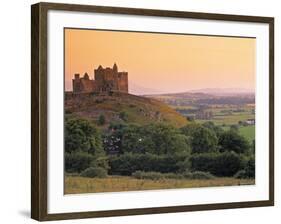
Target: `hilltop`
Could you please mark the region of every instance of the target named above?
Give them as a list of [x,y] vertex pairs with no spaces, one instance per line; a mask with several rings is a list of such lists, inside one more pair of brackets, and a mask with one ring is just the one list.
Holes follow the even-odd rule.
[[130,123],[142,124],[147,124],[153,122],[164,122],[172,125],[176,127],[184,126],[187,122],[186,118],[176,111],[164,103],[156,99],[119,92],[113,92],[98,94],[100,93],[79,93],[65,92],[65,110],[66,114],[70,114],[97,122],[100,115],[104,115],[106,122],[104,126],[107,126],[111,122],[118,122],[122,121]]

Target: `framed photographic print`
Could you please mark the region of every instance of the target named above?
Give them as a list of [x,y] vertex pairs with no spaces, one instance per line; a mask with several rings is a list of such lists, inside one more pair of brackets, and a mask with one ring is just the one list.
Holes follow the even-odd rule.
[[48,3],[32,4],[32,67],[32,218],[42,221],[49,220],[132,215],[263,206],[272,206],[274,202],[274,18],[266,17],[214,14],[189,12]]

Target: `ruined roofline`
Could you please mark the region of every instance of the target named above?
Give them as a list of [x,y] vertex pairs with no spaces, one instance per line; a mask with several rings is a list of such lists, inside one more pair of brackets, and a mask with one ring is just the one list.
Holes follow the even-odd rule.
[[94,71],[104,71],[108,70],[113,71],[120,73],[129,73],[125,71],[118,71],[118,67],[116,63],[115,62],[112,68],[110,67],[105,67],[104,69],[102,65],[99,65],[97,69],[94,69]]

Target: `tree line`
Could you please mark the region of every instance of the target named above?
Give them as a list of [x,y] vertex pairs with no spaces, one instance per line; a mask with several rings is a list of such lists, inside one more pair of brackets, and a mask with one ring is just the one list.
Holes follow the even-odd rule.
[[[102,132],[90,121],[84,119],[74,118],[66,118],[65,123],[65,171],[68,173],[76,173],[82,176],[93,177],[104,177],[109,175],[140,176],[140,172],[145,172],[150,173],[156,176],[155,172],[165,176],[176,176],[168,174],[175,174],[181,177],[186,176],[190,177],[197,172],[201,172],[199,176],[204,172],[207,180],[210,176],[227,177],[248,178],[254,178],[255,174],[254,143],[249,143],[245,137],[241,136],[235,127],[225,130],[211,122],[200,124],[192,122],[181,128],[176,128],[168,124],[162,123],[154,123],[145,125],[131,124],[122,122],[118,123],[112,123],[107,130]],[[145,177],[150,175],[141,174]]]

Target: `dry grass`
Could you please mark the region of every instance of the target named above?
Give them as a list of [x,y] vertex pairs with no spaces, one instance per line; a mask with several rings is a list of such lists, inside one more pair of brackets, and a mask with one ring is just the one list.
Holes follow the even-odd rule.
[[174,179],[152,180],[142,180],[129,177],[120,177],[96,178],[89,178],[70,176],[66,176],[65,181],[65,194],[89,193],[106,192],[134,191],[141,190],[169,189],[180,188],[194,188],[199,187],[222,186],[245,185],[255,184],[255,180],[241,180],[233,178],[218,178],[210,180],[178,180]]

